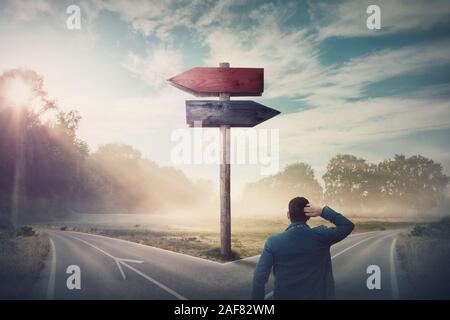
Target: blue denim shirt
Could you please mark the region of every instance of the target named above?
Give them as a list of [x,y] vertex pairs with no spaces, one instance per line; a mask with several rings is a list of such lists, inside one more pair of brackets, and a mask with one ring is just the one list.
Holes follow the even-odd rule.
[[334,299],[334,283],[330,252],[331,245],[344,239],[353,231],[354,224],[349,220],[329,207],[325,207],[322,212],[321,217],[333,223],[336,227],[328,228],[322,225],[311,229],[306,223],[294,222],[283,232],[268,237],[254,274],[252,293],[252,299],[265,299],[265,286],[272,270],[274,274],[274,299]]

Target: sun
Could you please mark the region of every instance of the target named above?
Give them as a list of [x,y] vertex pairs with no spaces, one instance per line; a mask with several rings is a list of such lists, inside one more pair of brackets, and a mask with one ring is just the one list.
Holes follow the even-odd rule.
[[3,94],[6,99],[8,105],[12,107],[17,108],[26,107],[35,98],[35,94],[32,89],[30,85],[25,81],[18,77],[9,80],[4,89],[4,93]]

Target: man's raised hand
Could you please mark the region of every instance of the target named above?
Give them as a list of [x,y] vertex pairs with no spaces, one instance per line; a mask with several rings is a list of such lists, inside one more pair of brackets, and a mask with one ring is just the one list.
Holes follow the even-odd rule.
[[311,217],[316,217],[321,215],[323,208],[322,206],[312,204],[308,204],[304,209],[305,215]]

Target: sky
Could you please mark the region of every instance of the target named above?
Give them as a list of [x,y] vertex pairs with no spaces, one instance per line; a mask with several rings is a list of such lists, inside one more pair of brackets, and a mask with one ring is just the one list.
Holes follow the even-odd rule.
[[[419,154],[429,157],[442,164],[446,173],[450,174],[450,2],[445,0],[423,1],[412,0],[380,1],[246,1],[236,0],[150,1],[88,0],[84,1],[0,0],[0,72],[15,68],[30,68],[43,76],[45,88],[64,110],[78,110],[83,117],[78,135],[95,151],[98,146],[110,142],[130,144],[141,151],[143,155],[163,165],[176,165],[191,178],[217,181],[219,170],[215,164],[174,164],[171,155],[175,143],[171,138],[174,130],[186,128],[184,100],[195,98],[169,85],[166,79],[190,68],[198,66],[217,66],[221,62],[229,62],[232,67],[264,67],[265,89],[262,96],[248,98],[283,112],[256,128],[279,131],[279,169],[298,161],[309,163],[314,169],[319,180],[325,172],[328,159],[340,153],[350,153],[374,162],[402,154],[409,156]],[[237,164],[232,166],[232,193],[238,195],[246,183],[263,178],[260,166],[253,164]],[[377,4],[381,11],[381,30],[371,30],[366,27],[367,6]],[[72,4],[81,8],[81,30],[69,30],[65,24],[69,14],[65,11]]]

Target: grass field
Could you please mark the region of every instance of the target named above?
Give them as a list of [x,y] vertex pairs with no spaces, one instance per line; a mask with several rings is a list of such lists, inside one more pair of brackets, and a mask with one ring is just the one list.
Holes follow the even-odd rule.
[[450,217],[439,222],[416,226],[411,232],[404,234],[399,238],[397,248],[401,261],[403,267],[406,271],[410,282],[414,288],[418,298],[425,299],[450,299]]
[[30,297],[33,287],[39,276],[44,266],[45,260],[49,252],[49,240],[47,234],[19,235],[12,234],[7,236],[2,235],[0,239],[0,299],[25,299]]
[[[210,221],[208,225],[202,220],[203,224],[191,221],[192,226],[185,222],[156,219],[156,223],[153,218],[150,222],[142,217],[131,215],[120,217],[113,214],[108,220],[106,216],[98,217],[89,216],[85,219],[72,219],[43,226],[48,227],[103,235],[135,242],[217,261],[224,261],[220,254],[220,247],[218,227],[218,222]],[[266,238],[271,234],[283,231],[289,225],[286,219],[253,218],[233,217],[232,236],[233,259],[239,259],[260,254]],[[358,219],[353,219],[356,225],[354,233],[413,226],[414,222]],[[310,221],[310,225],[314,226],[325,223],[322,219],[315,219]]]

